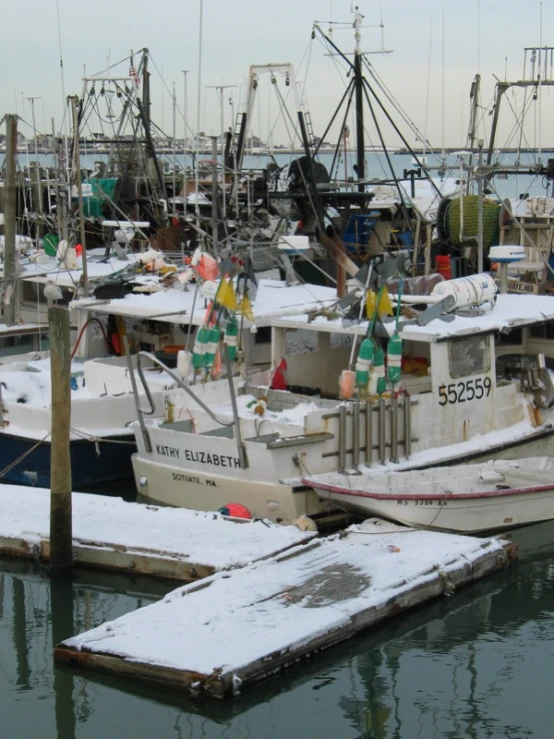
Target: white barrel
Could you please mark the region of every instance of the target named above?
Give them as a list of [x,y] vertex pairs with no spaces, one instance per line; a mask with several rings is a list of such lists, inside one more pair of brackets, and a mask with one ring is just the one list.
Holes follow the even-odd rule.
[[187,377],[190,369],[191,364],[192,356],[191,352],[187,350],[179,350],[177,356],[177,364],[176,368],[178,373],[183,379]]
[[454,308],[459,308],[477,305],[494,300],[496,294],[498,290],[495,280],[490,274],[485,273],[478,274],[446,281],[436,284],[432,291],[432,295],[443,298],[449,295],[453,296],[455,300]]

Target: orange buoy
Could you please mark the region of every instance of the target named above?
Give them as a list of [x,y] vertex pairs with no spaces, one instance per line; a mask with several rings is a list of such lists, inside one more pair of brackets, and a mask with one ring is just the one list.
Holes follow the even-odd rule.
[[248,509],[244,506],[240,504],[236,503],[230,503],[220,508],[218,512],[223,515],[233,517],[235,518],[252,519],[252,515]]

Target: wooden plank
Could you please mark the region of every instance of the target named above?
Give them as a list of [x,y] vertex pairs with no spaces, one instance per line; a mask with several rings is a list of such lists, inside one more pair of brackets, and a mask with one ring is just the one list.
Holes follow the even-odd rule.
[[455,589],[506,567],[517,555],[517,547],[506,541],[449,535],[385,525],[372,531],[371,524],[352,527],[347,535],[321,539],[231,573],[219,573],[195,585],[177,589],[164,600],[68,640],[56,647],[55,660],[142,681],[198,690],[217,698],[235,692],[239,685],[265,677],[311,653],[333,645],[428,600],[453,593]]

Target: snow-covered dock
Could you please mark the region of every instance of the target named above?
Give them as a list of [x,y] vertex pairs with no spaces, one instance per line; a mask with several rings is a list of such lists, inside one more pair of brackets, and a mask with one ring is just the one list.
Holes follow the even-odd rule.
[[434,597],[450,594],[454,589],[507,566],[518,550],[511,545],[494,538],[482,539],[402,528],[375,519],[347,529],[347,533],[317,540],[238,570],[217,573],[201,582],[183,586],[168,594],[163,600],[67,640],[55,648],[56,661],[165,685],[174,689],[190,689],[221,697],[237,691],[240,685],[268,675],[314,651],[335,644],[387,618]]
[[[224,518],[216,514],[125,502],[121,499],[89,494],[72,493],[73,551],[76,565],[118,570],[188,582],[193,582],[219,571],[235,568],[274,555],[311,539],[315,535],[292,526],[279,526],[258,521],[238,522]],[[35,558],[45,562],[49,559],[50,541],[50,491],[46,489],[7,485],[0,485],[0,554]]]

